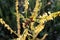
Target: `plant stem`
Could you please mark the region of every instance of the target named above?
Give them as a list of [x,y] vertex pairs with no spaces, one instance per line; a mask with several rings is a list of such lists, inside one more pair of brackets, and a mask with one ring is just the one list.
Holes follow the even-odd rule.
[[20,34],[20,16],[18,10],[18,0],[16,0],[16,13],[17,25],[17,32],[19,36]]

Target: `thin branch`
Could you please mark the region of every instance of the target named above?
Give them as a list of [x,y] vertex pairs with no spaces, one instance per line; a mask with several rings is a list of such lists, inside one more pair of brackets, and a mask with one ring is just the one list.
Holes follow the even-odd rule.
[[22,35],[21,40],[26,40],[26,38],[28,34],[28,29],[25,29]]
[[41,32],[44,28],[45,23],[44,25],[44,23],[50,20],[51,20],[59,15],[60,15],[60,11],[58,12],[53,13],[48,16],[45,16],[41,17],[40,22],[40,24],[39,25],[35,27],[35,29],[33,33],[34,35],[33,36],[33,40],[36,38],[40,31]]
[[17,25],[17,32],[20,36],[20,28],[21,30],[20,25],[20,16],[18,10],[18,0],[16,0],[16,13]]
[[34,26],[34,22],[31,22],[30,25],[30,29],[33,31],[35,29]]
[[[36,4],[34,9],[32,13],[32,16],[29,17],[33,19],[31,20],[36,20],[36,18],[38,14],[37,14],[41,7],[40,2],[39,4],[39,0],[36,0]],[[31,23],[31,28],[30,26],[31,30],[34,30],[34,26],[33,28],[34,23],[35,22]]]
[[45,40],[45,38],[49,35],[47,33],[45,34],[44,35],[40,40]]
[[23,15],[19,13],[21,19],[22,18],[24,21],[25,23],[26,19]]
[[25,7],[24,11],[26,12],[28,10],[28,6],[29,4],[28,0],[25,0],[24,3],[25,3],[24,6]]
[[45,22],[49,21],[50,20],[54,20],[52,19],[58,16],[60,16],[60,11],[57,12],[52,13],[48,16],[49,15],[44,16],[44,15],[40,17],[39,21],[40,19],[39,23],[42,24]]
[[37,28],[36,27],[33,33],[33,40],[35,39],[40,32],[44,29],[44,25],[38,25]]
[[27,20],[27,15],[28,7],[29,3],[28,0],[25,0],[24,3],[25,3],[24,6],[25,7],[24,12],[27,14],[25,15],[26,17]]
[[32,16],[29,18],[33,18],[34,21],[35,19],[36,18],[38,14],[37,14],[41,7],[40,2],[39,4],[39,0],[36,0],[36,4],[34,9],[32,13]]
[[60,15],[60,12],[56,12],[54,13],[53,13],[48,16],[48,15],[46,16],[42,16],[39,22],[40,24],[37,26],[35,28],[36,33],[38,32],[36,30],[42,29],[38,27],[40,27],[40,25],[44,25],[44,23],[50,20],[54,20],[52,19],[56,17],[59,15]]
[[5,28],[6,26],[7,30],[10,30],[11,34],[13,33],[19,37],[19,36],[16,32],[11,29],[9,25],[5,23],[5,22],[1,17],[0,19],[0,23],[4,25]]

